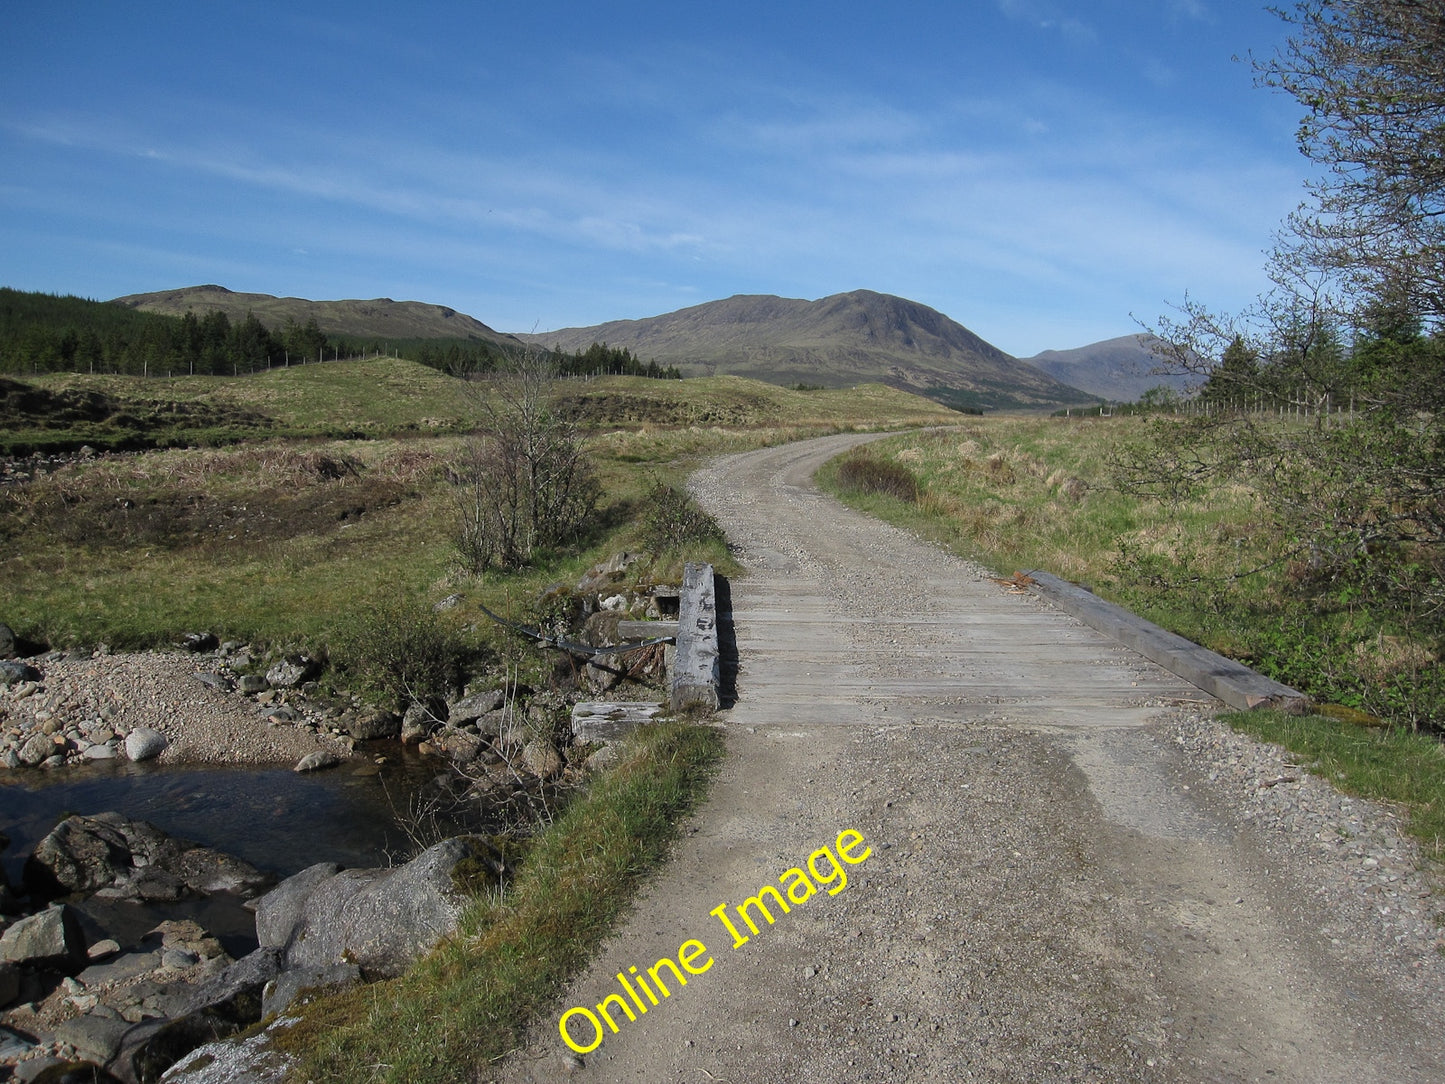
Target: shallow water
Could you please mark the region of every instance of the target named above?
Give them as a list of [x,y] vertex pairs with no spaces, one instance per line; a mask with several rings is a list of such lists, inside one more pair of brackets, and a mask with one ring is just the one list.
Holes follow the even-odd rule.
[[[384,766],[363,760],[319,773],[298,774],[286,767],[171,767],[125,763],[99,764],[51,770],[0,773],[0,829],[11,839],[0,860],[12,884],[19,884],[24,862],[35,846],[64,816],[112,811],[153,824],[168,834],[230,853],[281,879],[322,860],[350,867],[386,866],[405,860],[416,849],[398,822],[398,810],[405,816],[423,786],[446,770],[442,763],[389,742]],[[254,935],[254,925],[235,899],[154,905],[83,903],[93,937],[97,927],[124,943],[135,943],[162,918],[193,918],[228,942],[233,953]],[[483,826],[452,822],[454,832]]]

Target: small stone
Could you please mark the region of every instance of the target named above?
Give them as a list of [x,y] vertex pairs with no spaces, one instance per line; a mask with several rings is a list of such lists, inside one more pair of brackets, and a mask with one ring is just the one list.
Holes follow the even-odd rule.
[[345,714],[339,719],[340,729],[358,741],[367,741],[397,737],[401,730],[401,718],[389,711],[382,709],[368,709],[358,712]]
[[278,661],[269,668],[265,676],[268,683],[275,688],[295,688],[313,676],[319,668],[316,661],[305,655],[294,655]]
[[299,773],[313,772],[333,767],[341,763],[340,758],[334,754],[323,750],[319,750],[303,757],[295,766],[293,770]]
[[201,653],[214,650],[218,645],[217,637],[210,632],[198,633],[192,632],[182,635],[182,646],[187,650],[194,653]]
[[88,960],[99,961],[118,954],[121,950],[119,943],[113,939],[106,938],[90,945],[87,951]]
[[621,745],[613,743],[605,745],[591,753],[584,762],[584,768],[591,772],[603,771],[621,762]]
[[40,764],[50,755],[54,745],[49,734],[42,733],[34,733],[17,750],[17,759],[23,765],[36,766]]
[[529,771],[545,779],[550,779],[561,773],[564,765],[561,757],[551,742],[543,738],[537,738],[524,747],[522,755],[523,762]]
[[30,681],[38,681],[42,675],[27,664],[12,660],[0,660],[0,686],[11,686]]
[[150,727],[138,727],[130,732],[125,739],[125,749],[127,757],[134,763],[152,759],[160,754],[165,749],[167,742],[164,734]]

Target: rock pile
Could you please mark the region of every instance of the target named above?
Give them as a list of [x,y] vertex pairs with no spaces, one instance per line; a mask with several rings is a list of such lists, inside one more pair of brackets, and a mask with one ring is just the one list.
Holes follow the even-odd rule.
[[[66,819],[41,843],[27,864],[27,884],[36,908],[6,925],[0,939],[0,1069],[26,1081],[50,1066],[79,1061],[103,1067],[122,1081],[151,1081],[200,1044],[224,1037],[286,1007],[303,992],[394,975],[455,930],[470,893],[507,875],[502,852],[486,839],[469,836],[443,841],[398,868],[353,870],[322,863],[289,878],[255,900],[258,948],[237,961],[194,920],[167,920],[128,947],[107,936],[88,940],[75,905],[87,895],[131,900],[225,893],[248,897],[274,880],[236,859],[168,837],[149,824],[106,814]],[[52,890],[69,892],[58,902],[46,903]]]

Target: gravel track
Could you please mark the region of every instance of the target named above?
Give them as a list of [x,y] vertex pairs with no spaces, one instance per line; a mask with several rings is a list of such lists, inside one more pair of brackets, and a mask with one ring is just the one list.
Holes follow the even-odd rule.
[[[819,462],[862,438],[841,436],[723,458],[693,478],[695,494],[723,523],[750,573],[731,584],[740,663],[737,704],[720,714],[730,753],[706,805],[626,921],[497,1075],[500,1080],[697,1081],[1283,1081],[1445,1081],[1439,905],[1390,809],[1341,796],[1276,750],[1228,732],[1202,694],[1030,596],[1014,594],[972,566],[818,495],[808,481]],[[568,1007],[596,1009],[635,965],[642,973],[690,939],[705,942],[712,965],[630,1022],[613,1003],[621,1028],[580,1058],[561,1044],[556,1022]],[[872,849],[836,896],[821,890],[760,928],[737,947],[711,910],[735,907],[850,828]],[[577,1015],[571,1033],[587,1046],[592,1029]]]

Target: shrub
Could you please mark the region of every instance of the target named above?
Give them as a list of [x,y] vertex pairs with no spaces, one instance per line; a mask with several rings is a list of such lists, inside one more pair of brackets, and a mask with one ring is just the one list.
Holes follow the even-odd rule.
[[846,492],[869,494],[879,494],[909,503],[916,503],[919,496],[919,486],[915,477],[909,469],[899,464],[865,455],[851,455],[840,464],[838,472],[838,485]]
[[416,601],[389,599],[363,610],[331,650],[331,660],[339,675],[360,690],[382,697],[400,711],[410,702],[426,703],[444,699],[452,688],[459,686],[467,650],[430,609]]
[[724,532],[714,517],[700,507],[686,491],[656,479],[644,497],[646,508],[643,518],[643,545],[653,553],[675,552],[686,548],[724,541]]

